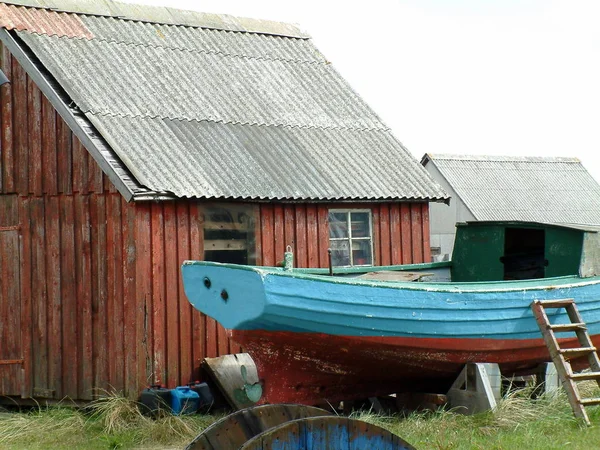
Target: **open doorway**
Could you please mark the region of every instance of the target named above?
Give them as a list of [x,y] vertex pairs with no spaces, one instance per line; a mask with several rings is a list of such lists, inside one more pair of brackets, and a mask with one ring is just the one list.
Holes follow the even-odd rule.
[[505,237],[504,256],[500,259],[504,266],[504,280],[518,280],[544,278],[547,261],[545,258],[545,230],[522,228],[506,228],[505,233]]

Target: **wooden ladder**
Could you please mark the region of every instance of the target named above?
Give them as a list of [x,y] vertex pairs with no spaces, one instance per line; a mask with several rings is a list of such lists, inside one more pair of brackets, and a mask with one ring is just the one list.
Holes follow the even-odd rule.
[[[582,318],[573,299],[561,299],[559,300],[535,300],[531,305],[534,314],[553,362],[560,378],[575,416],[584,420],[585,424],[590,425],[589,419],[584,407],[587,406],[600,404],[600,398],[580,398],[577,382],[587,380],[595,380],[600,387],[600,360],[597,352],[587,331],[587,327]],[[571,323],[561,324],[551,324],[545,309],[555,309],[563,307],[566,311]],[[579,342],[579,347],[561,349],[555,333],[574,332]],[[573,373],[569,360],[580,358],[587,355],[590,372]]]

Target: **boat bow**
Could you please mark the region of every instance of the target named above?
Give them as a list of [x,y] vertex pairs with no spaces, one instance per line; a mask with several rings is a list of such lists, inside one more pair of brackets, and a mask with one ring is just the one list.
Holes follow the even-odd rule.
[[238,266],[226,264],[189,261],[185,261],[182,267],[183,284],[186,295],[193,306],[204,314],[217,319],[227,329],[244,329],[246,323],[255,323],[263,314],[266,302],[263,279],[266,274],[259,268],[248,266]]

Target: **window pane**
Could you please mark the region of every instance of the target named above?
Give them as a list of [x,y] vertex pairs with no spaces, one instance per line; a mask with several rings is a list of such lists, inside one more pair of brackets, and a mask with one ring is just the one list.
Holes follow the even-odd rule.
[[330,236],[329,243],[332,250],[332,264],[335,266],[366,266],[373,265],[372,237],[371,222],[371,212],[363,210],[334,210],[329,210]]
[[349,245],[349,241],[345,240],[340,240],[338,241],[332,241],[330,242],[332,253],[332,266],[350,266],[351,262],[350,261]]
[[372,265],[372,260],[371,243],[370,239],[368,240],[352,240],[352,247],[353,265],[357,266],[364,265]]
[[347,213],[331,212],[329,214],[329,222],[330,238],[343,238],[348,237],[347,220]]
[[255,225],[254,208],[250,206],[224,205],[212,205],[204,207],[204,259],[208,261],[223,262],[239,264],[256,264],[255,245]]
[[356,213],[352,212],[351,215],[352,238],[363,237],[370,237],[369,217],[369,213],[364,212]]

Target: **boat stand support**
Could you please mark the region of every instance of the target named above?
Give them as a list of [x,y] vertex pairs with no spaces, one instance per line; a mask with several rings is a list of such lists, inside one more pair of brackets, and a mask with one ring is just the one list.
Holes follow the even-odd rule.
[[552,395],[558,393],[561,388],[561,381],[554,363],[549,362],[540,364],[537,370],[536,377],[536,392],[538,395],[543,393]]
[[500,398],[502,382],[500,370],[498,364],[488,363],[468,363],[463,369],[458,377],[449,390],[447,394],[449,406],[454,409],[459,413],[469,415],[485,411],[492,410],[497,407],[497,402]]

